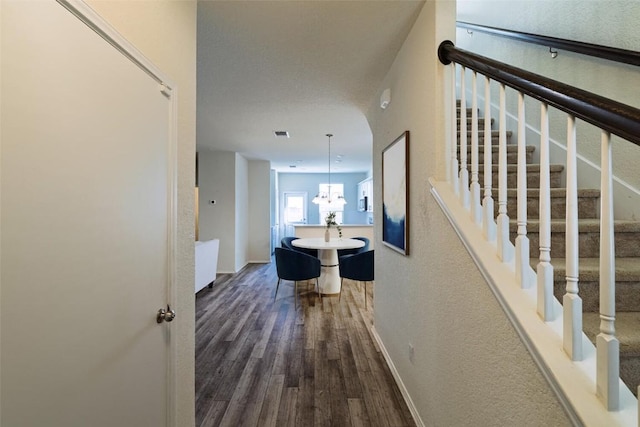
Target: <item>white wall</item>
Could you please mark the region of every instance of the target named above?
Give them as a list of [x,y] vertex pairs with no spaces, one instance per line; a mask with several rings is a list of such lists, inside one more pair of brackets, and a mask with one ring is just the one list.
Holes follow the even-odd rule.
[[[236,245],[235,230],[236,225],[235,178],[235,153],[228,152],[201,150],[199,154],[199,202],[200,240],[220,239],[220,246],[218,268],[218,273],[236,273],[235,262]],[[211,200],[215,200],[215,204],[211,204]]]
[[[474,23],[637,51],[640,44],[640,8],[636,0],[600,1],[567,0],[556,2],[544,1],[458,0],[458,20]],[[635,107],[640,107],[640,75],[638,67],[595,58],[560,50],[556,59],[552,58],[547,47],[509,40],[475,31],[471,37],[463,28],[458,33],[457,46],[598,94]],[[637,172],[637,165],[640,160],[640,148],[614,136],[613,154],[614,172],[617,178],[616,187],[616,218],[640,218],[640,176]],[[590,162],[599,167],[600,151],[600,134],[594,127],[578,120],[578,151],[583,160],[580,166],[578,178],[581,186],[593,185],[594,177],[597,185],[599,172],[587,169]],[[566,156],[563,149],[566,139],[566,115],[551,108],[550,137],[558,144],[552,155]],[[537,103],[527,102],[527,122],[538,129],[540,107]],[[535,145],[540,138],[533,133],[527,136]],[[514,112],[515,93],[508,102]],[[627,197],[632,201],[625,204]]]
[[249,245],[248,262],[270,262],[270,252],[271,200],[271,187],[270,183],[271,179],[270,163],[266,161],[252,160],[248,162],[248,173],[249,202],[250,208],[248,214],[248,224]]
[[[375,226],[376,266],[374,326],[425,425],[568,425],[566,417],[484,280],[428,190],[428,178],[432,176],[442,179],[445,175],[444,148],[445,115],[443,107],[443,68],[436,56],[438,44],[445,39],[454,40],[455,3],[447,1],[427,2],[413,29],[385,79],[367,114],[373,133],[375,198],[381,198],[381,151],[405,130],[410,130],[410,255],[406,257],[382,245],[380,228]],[[379,108],[377,99],[385,88],[391,88],[391,104],[385,111]],[[409,343],[415,348],[414,362],[409,361]],[[378,209],[374,214],[377,223],[382,222]]]
[[[270,262],[270,220],[271,216],[270,197],[270,164],[265,161],[250,161],[237,153],[220,151],[202,150],[199,153],[199,196],[200,240],[220,239],[220,248],[218,266],[218,273],[235,273],[251,262]],[[211,204],[210,200],[215,200],[216,204]]]
[[194,406],[194,343],[195,331],[193,287],[194,279],[194,194],[196,81],[196,0],[186,0],[178,2],[169,0],[125,2],[121,1],[87,0],[88,4],[93,8],[178,85],[178,190],[177,247],[178,261],[177,282],[180,286],[174,306],[178,315],[173,325],[174,337],[179,341],[177,359],[177,417],[179,425],[193,425],[195,421]]
[[236,152],[235,159],[236,168],[235,173],[235,213],[236,217],[235,228],[235,238],[236,242],[235,249],[235,271],[238,271],[247,264],[249,245],[248,241],[249,237],[248,233],[249,221],[249,191],[248,168],[248,163],[246,159]]

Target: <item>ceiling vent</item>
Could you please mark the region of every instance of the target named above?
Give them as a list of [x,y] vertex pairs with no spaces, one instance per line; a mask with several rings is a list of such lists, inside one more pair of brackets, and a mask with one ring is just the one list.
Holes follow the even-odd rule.
[[278,138],[289,138],[289,134],[288,131],[274,131],[274,135]]

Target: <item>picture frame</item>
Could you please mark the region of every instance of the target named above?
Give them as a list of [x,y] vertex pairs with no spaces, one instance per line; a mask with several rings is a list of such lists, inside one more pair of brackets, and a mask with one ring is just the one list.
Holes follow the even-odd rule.
[[406,256],[409,255],[409,184],[410,132],[406,130],[382,151],[382,224],[383,244],[388,247]]

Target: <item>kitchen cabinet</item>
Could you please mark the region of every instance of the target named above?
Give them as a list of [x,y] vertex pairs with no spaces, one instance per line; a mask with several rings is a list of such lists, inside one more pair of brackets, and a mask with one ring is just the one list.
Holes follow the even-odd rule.
[[373,212],[373,183],[372,178],[368,178],[358,183],[357,187],[358,201],[358,210],[360,211]]

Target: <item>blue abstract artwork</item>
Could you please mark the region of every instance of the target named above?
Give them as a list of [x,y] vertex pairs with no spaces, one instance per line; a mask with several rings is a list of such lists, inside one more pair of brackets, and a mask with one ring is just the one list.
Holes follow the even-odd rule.
[[383,180],[382,184],[383,190],[383,243],[387,246],[406,255],[408,254],[408,223],[407,219],[408,211],[408,175],[409,131],[406,131],[383,151],[382,162]]

